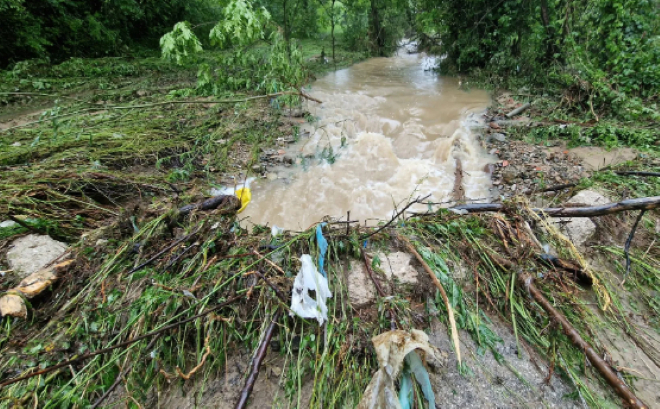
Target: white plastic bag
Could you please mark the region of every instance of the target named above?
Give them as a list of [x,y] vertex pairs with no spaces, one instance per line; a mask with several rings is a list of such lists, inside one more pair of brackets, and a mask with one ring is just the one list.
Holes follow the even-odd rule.
[[[327,312],[326,299],[333,297],[328,287],[327,279],[318,273],[317,269],[310,255],[304,253],[301,257],[302,267],[295,279],[292,292],[291,311],[291,315],[295,314],[304,318],[316,318],[321,326],[327,319]],[[309,291],[315,291],[316,295],[316,300],[310,297]]]

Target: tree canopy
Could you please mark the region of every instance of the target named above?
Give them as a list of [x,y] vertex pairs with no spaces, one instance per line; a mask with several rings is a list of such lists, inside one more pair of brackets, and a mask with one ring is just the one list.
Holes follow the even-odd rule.
[[[399,40],[405,37],[417,39],[423,48],[444,55],[441,72],[472,74],[495,86],[564,90],[567,104],[584,109],[606,109],[624,118],[658,117],[655,106],[660,86],[660,24],[658,0],[501,0],[494,2],[482,0],[229,0],[166,0],[156,1],[122,0],[88,1],[74,0],[0,0],[0,66],[34,57],[61,60],[68,57],[117,55],[129,52],[137,45],[155,48],[159,37],[163,56],[183,63],[195,60],[194,54],[209,46],[234,51],[223,56],[221,63],[252,65],[260,68],[246,76],[237,68],[216,76],[207,65],[200,68],[200,85],[209,92],[214,77],[226,87],[251,89],[270,81],[272,90],[287,82],[282,75],[294,75],[288,82],[293,84],[306,78],[295,65],[295,39],[331,35],[333,47],[327,53],[332,56],[336,37],[341,36],[342,46],[374,55],[388,55],[395,51]],[[285,52],[286,62],[262,47],[255,47],[256,42]],[[276,74],[272,66],[259,63],[281,61]],[[273,76],[279,76],[280,85],[272,85]]]

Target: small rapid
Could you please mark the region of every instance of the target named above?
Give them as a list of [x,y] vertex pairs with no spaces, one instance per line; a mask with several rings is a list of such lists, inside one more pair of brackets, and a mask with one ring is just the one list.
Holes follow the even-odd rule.
[[[243,214],[247,221],[297,230],[304,229],[328,216],[345,220],[348,210],[352,219],[370,223],[391,217],[393,209],[413,198],[430,194],[432,202],[447,202],[458,199],[486,201],[489,196],[490,178],[486,168],[492,160],[480,146],[471,128],[480,124],[480,118],[490,100],[489,93],[478,89],[464,89],[457,78],[442,77],[427,68],[434,62],[425,55],[400,52],[395,57],[373,58],[348,68],[329,74],[313,83],[309,93],[324,103],[306,102],[312,120],[300,124],[298,142],[290,146],[288,154],[296,157],[293,166],[273,168],[269,178],[255,181],[252,187],[252,201]],[[426,210],[426,205],[416,205],[418,210]]]

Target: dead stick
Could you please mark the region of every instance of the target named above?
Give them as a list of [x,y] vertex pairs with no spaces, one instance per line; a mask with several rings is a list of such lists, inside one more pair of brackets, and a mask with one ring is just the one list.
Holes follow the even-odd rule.
[[261,279],[265,281],[268,286],[274,291],[276,295],[283,303],[287,304],[287,299],[285,295],[281,292],[281,290],[270,281],[265,276],[261,271],[258,270],[254,272],[261,278]]
[[513,110],[505,115],[508,118],[510,118],[523,112],[530,107],[531,107],[531,103],[528,102]]
[[577,348],[583,351],[591,363],[614,389],[617,393],[630,407],[638,409],[649,409],[640,399],[636,397],[612,369],[587,342],[583,340],[579,334],[562,314],[556,310],[540,291],[533,284],[534,280],[531,275],[519,273],[518,276],[518,283],[536,300],[552,319],[561,324],[565,334]]
[[403,236],[399,236],[406,244],[408,249],[417,259],[431,278],[433,282],[440,292],[448,312],[448,316],[452,333],[452,337],[457,356],[458,363],[461,364],[461,356],[459,339],[454,313],[444,288],[434,272],[417,251],[407,237]]
[[[364,261],[366,269],[369,275],[375,286],[378,293],[381,298],[385,298],[386,296],[375,276],[372,270],[365,252],[360,247],[360,251]],[[395,330],[397,327],[396,319],[396,315],[394,311],[390,305],[389,310],[390,314],[391,330]]]
[[47,231],[45,231],[35,226],[33,226],[14,216],[10,214],[7,214],[8,218],[18,224],[22,227],[23,227],[38,234],[46,234],[47,236]]
[[632,227],[631,231],[625,244],[624,251],[625,256],[626,260],[626,269],[622,284],[622,286],[625,282],[630,272],[631,266],[630,251],[630,247],[636,231],[638,224],[642,218],[646,211],[647,210],[641,210],[638,215]]
[[267,328],[263,339],[256,352],[252,361],[251,370],[248,376],[244,387],[241,393],[238,401],[235,407],[237,409],[242,409],[246,407],[247,402],[259,373],[260,367],[266,355],[268,346],[273,336],[276,325],[281,315],[281,311],[277,311],[273,316],[271,322]]
[[132,344],[159,334],[168,330],[192,321],[224,307],[244,297],[243,294],[232,298],[216,306],[211,308],[204,312],[191,317],[166,326],[125,342],[71,359],[36,372],[19,377],[6,380],[0,383],[0,389],[6,386],[40,375],[51,372],[55,370],[72,364],[81,361],[112,351],[119,348],[123,348]]

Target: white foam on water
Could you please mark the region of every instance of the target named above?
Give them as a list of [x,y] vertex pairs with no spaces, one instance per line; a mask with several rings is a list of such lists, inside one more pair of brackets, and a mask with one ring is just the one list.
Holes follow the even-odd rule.
[[414,197],[430,194],[433,201],[450,201],[454,187],[456,159],[460,159],[463,171],[463,188],[467,199],[487,198],[491,179],[484,169],[491,159],[481,148],[470,129],[489,102],[489,96],[484,90],[461,90],[456,79],[440,77],[436,73],[424,70],[422,55],[403,55],[387,58],[374,58],[347,69],[330,74],[313,84],[311,94],[324,104],[309,103],[307,108],[317,121],[302,126],[301,133],[309,132],[309,137],[291,146],[289,152],[305,158],[301,165],[275,169],[279,178],[273,181],[257,180],[252,188],[252,201],[243,214],[253,223],[276,225],[289,229],[304,229],[326,216],[341,218],[350,210],[352,220],[388,219],[394,208]]

